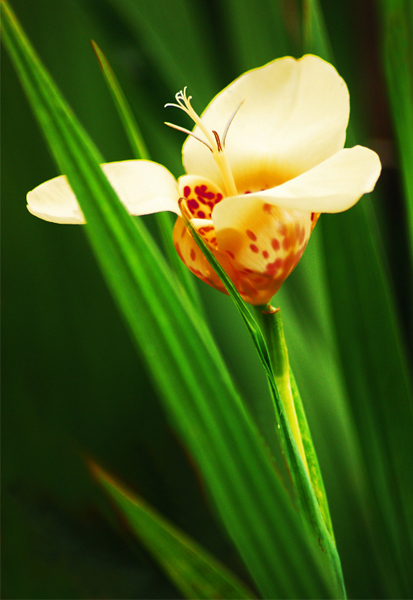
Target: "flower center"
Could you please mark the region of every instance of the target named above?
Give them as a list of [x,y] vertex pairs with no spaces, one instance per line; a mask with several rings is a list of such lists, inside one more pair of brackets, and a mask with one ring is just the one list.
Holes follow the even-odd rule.
[[241,102],[229,118],[221,139],[219,135],[215,130],[209,131],[205,126],[201,119],[192,107],[190,102],[192,98],[191,96],[187,97],[186,92],[186,87],[184,90],[177,93],[175,97],[178,104],[170,103],[165,105],[165,107],[171,106],[183,110],[195,123],[199,128],[205,137],[205,141],[189,130],[168,122],[164,124],[190,135],[208,147],[212,154],[213,158],[219,169],[222,175],[226,191],[228,196],[236,196],[238,193],[225,150],[225,142],[228,130],[237,112],[243,103]]

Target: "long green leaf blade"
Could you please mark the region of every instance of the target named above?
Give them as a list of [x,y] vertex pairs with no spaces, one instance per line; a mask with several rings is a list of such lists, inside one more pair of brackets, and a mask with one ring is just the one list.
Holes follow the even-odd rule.
[[404,185],[410,242],[411,259],[413,264],[413,118],[413,10],[411,4],[405,0],[378,0],[377,4],[379,8],[382,30],[382,52],[388,92],[399,149],[400,163]]
[[126,519],[134,534],[146,547],[181,592],[189,599],[209,599],[213,598],[232,599],[251,599],[256,597],[253,592],[221,563],[189,536],[175,526],[144,500],[117,481],[108,473],[92,461],[89,465],[93,473]]
[[[413,454],[413,389],[394,296],[379,231],[370,198],[364,198],[357,206],[336,218],[325,215],[322,230],[330,298],[342,368],[348,392],[347,398],[357,437],[356,444],[361,450],[360,470],[366,477],[366,498],[357,497],[358,510],[368,516],[371,523],[368,533],[371,552],[377,562],[376,569],[389,596],[410,597],[413,592],[413,582],[410,569],[413,559],[413,514],[411,510],[413,499],[412,479],[408,475],[410,458]],[[317,0],[305,0],[316,19],[304,23],[304,29],[310,32],[307,38],[312,44],[305,49],[320,54],[331,62],[330,45],[320,6]],[[408,81],[402,83],[403,97],[399,100],[404,106],[410,102],[406,94],[411,94]],[[354,133],[350,127],[349,140],[353,143]],[[396,34],[393,44],[399,44]],[[408,65],[402,64],[400,72]],[[406,133],[410,126],[406,122]],[[371,198],[378,194],[377,189]]]
[[[135,118],[127,100],[113,71],[105,55],[96,43],[92,40],[92,45],[97,57],[107,84],[110,91],[130,144],[133,154],[136,159],[141,159],[150,160],[150,156]],[[179,258],[173,244],[172,235],[173,224],[171,214],[164,212],[155,215],[161,236],[163,245],[170,263],[177,274],[180,281],[194,304],[202,314],[203,312],[202,305],[198,290],[193,276]]]

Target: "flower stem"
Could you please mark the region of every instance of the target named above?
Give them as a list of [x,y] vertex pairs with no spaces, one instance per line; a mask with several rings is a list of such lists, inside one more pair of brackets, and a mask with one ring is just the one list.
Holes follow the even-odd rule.
[[255,316],[260,326],[269,350],[276,384],[291,430],[293,436],[307,473],[309,473],[305,451],[299,425],[291,386],[289,361],[287,347],[285,341],[284,333],[280,309],[275,309],[268,305],[254,307]]

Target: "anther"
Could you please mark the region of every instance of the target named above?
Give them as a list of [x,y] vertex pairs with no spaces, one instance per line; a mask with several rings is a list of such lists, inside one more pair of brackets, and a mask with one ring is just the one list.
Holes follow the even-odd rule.
[[212,132],[214,135],[216,141],[218,152],[222,152],[223,150],[220,139],[218,133],[214,130],[212,130]]

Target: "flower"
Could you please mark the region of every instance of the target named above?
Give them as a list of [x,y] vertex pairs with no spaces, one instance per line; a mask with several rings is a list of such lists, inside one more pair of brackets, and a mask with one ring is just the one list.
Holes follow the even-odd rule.
[[[199,118],[185,91],[177,93],[175,106],[187,113],[195,123],[193,131],[167,123],[171,126],[188,134],[182,152],[186,174],[176,180],[166,168],[154,162],[143,160],[116,162],[101,166],[121,200],[132,215],[142,215],[167,210],[178,214],[173,233],[174,245],[181,259],[196,276],[221,291],[226,290],[191,236],[181,215],[183,210],[194,228],[207,244],[247,302],[257,305],[269,302],[299,261],[321,212],[335,213],[349,209],[366,193],[372,191],[382,169],[377,154],[361,146],[343,149],[349,114],[349,94],[345,83],[333,66],[316,56],[307,55],[298,60],[287,56],[245,73],[216,96]],[[28,208],[31,213],[46,220],[61,223],[84,223],[83,215],[65,177],[61,176],[40,185],[28,194]]]

